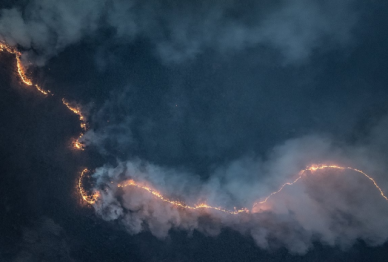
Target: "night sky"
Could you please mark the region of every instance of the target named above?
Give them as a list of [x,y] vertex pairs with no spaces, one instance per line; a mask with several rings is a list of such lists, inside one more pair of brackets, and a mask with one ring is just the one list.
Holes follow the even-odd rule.
[[[369,181],[350,172],[322,171],[317,179],[307,179],[300,186],[279,195],[272,208],[250,218],[233,219],[216,213],[190,215],[131,188],[115,190],[109,182],[119,183],[129,178],[143,179],[168,196],[191,203],[204,198],[214,205],[230,208],[247,206],[295,178],[298,171],[312,164],[334,164],[362,169],[374,178],[388,195],[388,5],[387,1],[330,0],[323,2],[316,0],[176,1],[172,0],[116,1],[111,0],[79,1],[20,0],[0,2],[0,40],[20,51],[29,78],[54,95],[45,96],[20,81],[14,56],[3,51],[0,56],[0,261],[306,261],[388,261],[388,205]],[[92,171],[86,188],[108,193],[93,207],[82,201],[77,189],[78,176],[85,167]],[[82,133],[79,118],[63,105],[62,97],[81,108],[87,119],[88,129],[80,141],[86,146],[84,151],[74,150],[71,141]]]

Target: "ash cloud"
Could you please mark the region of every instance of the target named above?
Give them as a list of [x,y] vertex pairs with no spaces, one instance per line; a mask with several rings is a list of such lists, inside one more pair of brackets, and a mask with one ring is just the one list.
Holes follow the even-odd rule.
[[[151,42],[160,58],[167,63],[180,63],[194,58],[207,50],[211,50],[225,54],[253,47],[263,47],[272,49],[278,52],[287,64],[306,60],[312,52],[322,47],[327,48],[331,46],[345,46],[351,39],[351,31],[357,19],[356,13],[353,7],[353,1],[309,1],[305,0],[291,1],[246,1],[242,3],[238,1],[152,1],[110,1],[106,0],[88,1],[70,0],[65,2],[32,0],[26,4],[0,10],[0,39],[11,45],[18,45],[27,50],[25,59],[41,65],[51,57],[56,55],[68,46],[87,38],[96,39],[101,42],[101,46],[108,45],[111,40],[116,44],[128,44],[137,39],[146,39]],[[105,39],[99,32],[108,29],[114,30],[113,38]]]

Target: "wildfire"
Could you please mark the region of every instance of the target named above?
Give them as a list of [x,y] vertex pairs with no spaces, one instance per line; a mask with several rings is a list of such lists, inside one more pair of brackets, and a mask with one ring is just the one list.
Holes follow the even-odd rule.
[[47,90],[42,89],[39,85],[35,84],[36,89],[41,93],[44,95],[47,95],[51,93],[51,91],[49,90],[45,91]]
[[253,208],[254,208],[258,205],[266,203],[270,197],[282,191],[285,186],[290,186],[296,183],[297,182],[305,175],[307,171],[313,172],[318,170],[329,169],[350,170],[351,170],[360,174],[361,174],[370,180],[374,185],[384,199],[388,201],[388,197],[387,197],[379,186],[374,179],[361,170],[350,167],[345,167],[333,165],[323,165],[319,166],[317,165],[313,165],[301,171],[300,170],[299,176],[292,182],[283,184],[278,191],[273,192],[263,200],[258,202],[254,203]]
[[73,148],[77,149],[78,150],[84,150],[85,146],[82,142],[78,141],[80,140],[81,137],[82,139],[83,134],[81,134],[78,138],[73,140],[72,144]]
[[193,206],[188,205],[183,202],[174,200],[171,200],[164,196],[159,192],[149,187],[140,184],[135,182],[134,180],[129,180],[123,183],[119,184],[118,183],[118,187],[124,188],[125,187],[132,186],[144,190],[148,192],[157,198],[174,206],[192,210],[203,209],[210,209],[217,210],[222,212],[237,215],[235,214],[244,213],[249,213],[249,210],[245,208],[232,210],[228,210],[221,207],[214,207],[209,205],[205,203],[201,203]]
[[[26,73],[21,61],[21,53],[14,48],[7,45],[3,43],[0,43],[0,52],[2,52],[4,51],[15,55],[17,68],[18,73],[21,80],[25,85],[32,86],[33,84],[32,80],[27,77]],[[35,84],[36,89],[41,93],[45,95],[47,95],[52,92],[50,92],[48,89],[47,91],[41,88],[39,85]]]
[[0,43],[0,50],[1,52],[5,51],[11,54],[14,54],[16,59],[17,66],[17,70],[21,80],[22,80],[23,83],[29,86],[30,86],[33,84],[31,80],[26,76],[25,71],[21,62],[20,56],[21,58],[21,53],[14,48],[7,45],[3,43]]
[[83,200],[89,204],[92,205],[97,201],[100,195],[101,194],[97,191],[90,195],[88,195],[83,186],[83,181],[85,174],[89,172],[89,170],[85,168],[81,173],[81,174],[78,181],[78,189]]
[[[15,48],[9,46],[9,45],[0,42],[0,52],[4,51],[15,55],[17,67],[17,70],[20,78],[23,83],[29,86],[33,85],[32,79],[31,81],[26,75],[25,71],[21,62],[21,53]],[[81,111],[79,107],[72,107],[69,102],[68,102],[64,99],[62,99],[63,104],[70,110],[74,113],[78,115],[81,123],[80,124],[82,130],[86,131],[87,127],[87,125],[85,121],[85,118]],[[81,134],[78,139],[74,140],[72,144],[74,148],[80,150],[84,150],[84,145],[78,140],[84,135],[82,134]],[[34,84],[35,88],[42,94],[46,96],[52,93],[48,90],[45,90],[42,88],[37,84]]]
[[[211,206],[205,203],[200,203],[196,205],[192,206],[180,201],[172,200],[164,196],[159,192],[147,186],[139,184],[132,179],[117,185],[122,188],[132,186],[148,192],[158,199],[168,203],[176,207],[193,210],[204,209],[211,209],[234,215],[252,212],[256,206],[264,204],[273,196],[279,193],[287,186],[292,186],[300,180],[308,173],[312,173],[318,170],[328,169],[349,170],[353,171],[362,175],[370,180],[383,198],[388,202],[388,198],[374,179],[363,171],[352,167],[344,167],[333,165],[313,165],[300,171],[298,176],[294,181],[283,184],[278,190],[271,193],[261,201],[256,202],[254,203],[251,211],[247,208],[228,210],[224,208]],[[0,52],[7,52],[15,55],[18,74],[21,80],[25,85],[32,86],[33,84],[32,80],[27,77],[26,73],[21,61],[21,53],[15,48],[0,42]],[[81,173],[78,182],[78,189],[81,196],[84,201],[91,205],[95,204],[100,196],[99,192],[95,191],[89,196],[83,186],[83,180],[86,173],[89,172],[88,169],[84,169]],[[79,116],[81,130],[87,131],[87,125],[85,117],[78,106],[76,107],[71,106],[65,99],[62,99],[63,104],[71,111],[75,114]],[[84,150],[84,144],[79,141],[82,137],[83,133],[72,143],[74,148],[80,150]],[[35,84],[35,88],[44,95],[48,95],[52,92],[42,89],[39,85]]]
[[[29,86],[32,86],[33,84],[32,80],[27,77],[25,71],[25,70],[21,62],[21,54],[17,49],[10,46],[4,43],[0,43],[0,52],[7,52],[11,54],[14,54],[16,59],[17,70],[20,78],[23,83]],[[72,107],[69,102],[68,102],[64,99],[62,99],[63,104],[71,111],[79,116],[81,129],[85,131],[87,130],[87,126],[84,115],[82,113],[79,107]],[[78,139],[75,139],[72,144],[74,148],[80,150],[84,150],[84,145],[78,140],[84,135],[82,134],[81,134]],[[46,96],[52,93],[48,90],[45,90],[42,88],[37,84],[34,84],[35,88],[42,94]]]
[[[82,113],[80,108],[78,106],[76,107],[71,106],[69,102],[67,102],[63,97],[62,101],[65,106],[71,111],[75,114],[79,116],[80,121],[83,122],[85,121],[85,118]],[[81,126],[82,128],[82,125]]]
[[20,59],[21,54],[18,52],[14,54],[16,55],[17,66],[18,72],[21,79],[26,85],[30,86],[32,85],[32,81],[29,79],[28,79],[26,75]]
[[[86,119],[81,110],[80,107],[76,106],[76,107],[70,105],[69,101],[68,103],[63,97],[62,101],[65,106],[71,111],[75,114],[79,116],[81,130],[85,131],[87,130],[87,126]],[[79,142],[83,135],[83,133],[81,133],[81,135],[77,138],[79,139],[75,139],[72,144],[74,149],[80,150],[84,150],[85,145],[83,143]]]
[[[15,55],[16,60],[16,64],[18,73],[21,80],[25,85],[32,86],[33,84],[32,80],[27,77],[23,66],[21,60],[21,53],[17,49],[10,46],[4,43],[0,42],[0,52],[6,52]],[[81,174],[78,183],[78,189],[84,201],[90,204],[94,204],[96,200],[97,200],[99,196],[99,192],[97,191],[90,195],[87,194],[82,185],[82,181],[85,175],[89,171],[86,169],[84,169]],[[64,99],[62,99],[63,104],[70,110],[74,113],[78,115],[81,123],[80,124],[82,130],[86,131],[87,127],[84,116],[81,111],[79,107],[73,107]],[[82,133],[78,138],[73,141],[73,147],[80,150],[84,150],[84,146],[79,140],[83,135]],[[51,93],[49,90],[45,90],[41,88],[38,84],[35,84],[35,88],[41,93],[46,96]]]
[[[384,193],[380,187],[373,178],[361,170],[355,168],[349,167],[344,167],[332,165],[313,165],[299,172],[299,176],[294,180],[292,182],[288,182],[282,185],[278,190],[273,192],[266,197],[261,201],[255,202],[251,210],[245,208],[230,210],[220,207],[211,206],[205,203],[202,203],[192,206],[180,201],[170,199],[166,197],[158,191],[150,187],[137,182],[131,179],[117,185],[117,187],[122,188],[132,186],[147,192],[151,194],[156,198],[164,202],[166,202],[176,207],[192,210],[207,209],[211,209],[223,212],[229,214],[235,215],[243,213],[253,213],[257,206],[265,204],[270,198],[276,194],[280,193],[286,186],[290,186],[296,183],[300,180],[306,175],[308,171],[311,173],[318,170],[329,169],[347,170],[351,170],[357,173],[361,174],[370,180],[379,192],[384,199],[388,201],[388,197]],[[87,196],[82,186],[82,177],[84,174],[84,172],[81,174],[79,186],[81,197],[90,204],[94,204],[100,195],[97,193],[95,193],[91,196]]]

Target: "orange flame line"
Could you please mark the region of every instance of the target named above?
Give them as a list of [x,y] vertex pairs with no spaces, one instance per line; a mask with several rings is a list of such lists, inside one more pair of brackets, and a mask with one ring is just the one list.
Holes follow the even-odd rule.
[[[29,86],[33,86],[32,80],[31,80],[26,76],[25,71],[21,62],[21,53],[14,48],[9,46],[9,45],[0,42],[0,52],[5,51],[11,54],[14,54],[16,59],[17,69],[20,78],[23,83]],[[82,130],[86,131],[87,127],[85,120],[85,118],[82,113],[80,109],[77,107],[73,107],[64,99],[62,99],[63,104],[70,110],[74,113],[78,115],[81,122],[80,125],[82,129]],[[78,140],[84,135],[82,134],[81,134],[78,139],[77,139],[72,143],[74,148],[80,150],[84,150],[84,145]],[[45,90],[41,88],[38,84],[35,84],[35,88],[41,93],[46,96],[51,93],[49,90]]]
[[67,102],[63,97],[62,101],[65,106],[71,111],[75,114],[79,116],[80,121],[84,121],[85,119],[79,107],[72,107],[69,102]]
[[302,177],[303,176],[300,176],[297,178],[292,182],[288,182],[282,185],[279,190],[275,191],[270,194],[262,201],[254,203],[253,207],[257,206],[255,205],[266,203],[268,200],[269,199],[274,195],[280,192],[284,189],[285,186],[290,186],[294,184],[299,181]]
[[26,85],[30,86],[32,85],[32,81],[29,79],[27,77],[24,71],[24,69],[21,63],[20,58],[20,53],[16,53],[16,57],[18,72],[21,79]]
[[[172,205],[176,207],[180,207],[186,209],[192,210],[205,209],[211,209],[234,215],[242,213],[248,213],[253,212],[246,208],[236,209],[232,210],[228,210],[224,208],[211,206],[205,203],[201,203],[193,206],[191,206],[180,201],[172,200],[164,196],[159,192],[147,186],[142,185],[138,183],[131,179],[125,182],[116,185],[120,188],[131,186],[141,189],[151,194],[157,198]],[[273,192],[266,197],[261,201],[255,202],[253,205],[252,210],[258,205],[266,203],[270,198],[276,194],[280,193],[286,186],[290,186],[294,184],[300,180],[306,173],[308,171],[312,172],[318,170],[328,169],[351,170],[360,174],[364,176],[369,179],[380,193],[383,198],[388,201],[388,197],[384,193],[383,191],[374,179],[361,170],[350,167],[344,167],[332,165],[320,165],[322,166],[313,165],[299,172],[299,176],[292,182],[288,182],[282,185],[279,190]],[[88,203],[94,202],[93,204],[97,201],[99,196],[96,195],[96,193],[92,196],[86,196],[84,191],[82,187],[82,183],[80,183],[79,186],[82,197],[89,199]]]
[[5,51],[11,54],[14,54],[16,59],[17,66],[17,70],[21,80],[22,80],[23,83],[29,86],[30,86],[33,84],[31,80],[26,76],[25,71],[22,64],[20,59],[21,55],[21,53],[14,48],[11,47],[3,43],[0,43],[0,51]]
[[51,93],[51,91],[49,90],[45,91],[47,90],[42,89],[39,85],[35,84],[36,89],[41,93],[44,95],[47,95]]
[[[147,191],[161,200],[169,203],[173,205],[188,209],[199,209],[203,208],[216,210],[231,214],[249,213],[248,208],[236,209],[233,211],[225,209],[221,207],[216,207],[210,206],[205,203],[201,203],[195,206],[191,206],[179,201],[170,200],[157,191],[145,186],[141,186],[131,179],[129,182],[117,185],[120,187],[133,186]],[[344,170],[346,169],[354,171],[363,175],[371,181],[378,190],[383,198],[388,201],[388,197],[384,193],[375,180],[367,174],[361,170],[350,167],[344,167],[332,165],[326,165],[316,166],[314,165],[301,171],[299,176],[292,182],[288,182],[282,185],[279,190],[273,192],[264,199],[264,200],[254,203],[253,208],[257,205],[265,203],[274,195],[281,192],[286,186],[291,186],[300,180],[306,171],[313,171],[325,169],[337,169]],[[23,83],[29,86],[33,85],[32,81],[26,75],[20,59],[21,53],[14,48],[9,46],[4,43],[0,43],[0,52],[5,51],[11,54],[14,54],[16,59],[18,73]],[[90,204],[94,204],[97,200],[99,196],[99,192],[97,190],[92,196],[88,196],[82,185],[82,181],[85,174],[89,170],[84,169],[80,176],[78,184],[79,191],[83,199]],[[63,104],[74,113],[78,115],[81,122],[80,126],[83,130],[87,129],[85,118],[81,111],[78,107],[73,107],[64,99],[62,99]],[[73,144],[74,148],[81,150],[84,150],[84,145],[78,140],[84,135],[82,133]],[[39,85],[35,84],[36,89],[44,95],[51,93],[49,90],[45,91]]]
[[94,192],[92,195],[88,195],[86,191],[84,190],[83,185],[83,179],[86,173],[90,171],[89,170],[85,168],[81,173],[81,174],[78,181],[78,188],[81,196],[84,201],[91,205],[92,205],[96,202],[100,195],[98,191]]
[[[33,84],[32,80],[31,80],[27,77],[20,58],[21,54],[17,49],[10,46],[4,43],[0,43],[0,52],[6,51],[7,52],[15,55],[17,67],[17,70],[20,78],[23,83],[29,86],[32,86]],[[82,129],[82,130],[86,131],[87,127],[87,125],[85,121],[85,117],[83,115],[81,111],[78,107],[73,107],[64,99],[62,99],[63,104],[70,110],[74,113],[78,115],[81,122],[80,125]],[[78,141],[84,135],[82,134],[81,134],[78,139],[77,139],[72,143],[74,148],[80,150],[84,150],[85,145]],[[45,90],[41,88],[38,84],[35,84],[35,88],[41,93],[46,96],[51,93],[49,90]]]
[[283,184],[278,191],[273,192],[263,200],[259,202],[254,203],[253,207],[254,207],[260,204],[266,203],[269,199],[269,198],[278,193],[282,191],[284,187],[288,185],[290,186],[294,184],[302,178],[306,171],[313,171],[325,169],[335,169],[346,170],[350,170],[354,171],[363,175],[367,178],[372,181],[374,185],[378,190],[383,198],[388,201],[388,197],[387,197],[379,186],[374,179],[361,170],[350,167],[344,167],[332,165],[324,165],[318,166],[314,165],[312,166],[307,168],[301,171],[299,177],[292,182]]
[[180,201],[171,200],[163,196],[161,193],[146,186],[143,186],[137,183],[133,180],[129,180],[121,184],[118,184],[118,187],[125,188],[123,187],[132,186],[137,187],[150,193],[159,199],[163,201],[171,204],[177,207],[180,207],[186,209],[194,210],[206,208],[204,209],[211,209],[220,211],[225,213],[234,214],[245,213],[249,213],[249,210],[246,208],[238,209],[234,208],[236,209],[234,211],[225,209],[221,207],[214,207],[209,205],[205,203],[201,203],[194,206],[191,206],[184,203]]
[[[23,83],[29,86],[33,85],[32,81],[27,77],[20,58],[21,54],[17,49],[10,46],[4,43],[0,42],[0,52],[4,51],[15,55],[17,68],[18,73],[20,78]],[[85,201],[90,204],[94,204],[96,200],[97,200],[99,196],[99,192],[95,192],[92,196],[88,196],[82,185],[82,181],[85,174],[89,170],[85,169],[82,172],[78,182],[78,188],[81,195],[84,200]],[[63,104],[70,110],[74,113],[78,115],[81,122],[80,126],[84,130],[88,129],[86,124],[85,119],[80,109],[78,108],[71,107],[69,103],[64,99],[62,99]],[[84,145],[78,140],[84,135],[82,133],[73,143],[74,148],[81,150],[84,150]],[[35,84],[35,88],[42,94],[47,95],[51,93],[49,90],[45,90],[41,88],[38,84]]]
[[[23,83],[29,86],[31,86],[33,85],[32,80],[27,77],[25,71],[25,70],[21,62],[21,53],[14,48],[7,45],[3,43],[0,43],[0,52],[5,51],[11,54],[14,54],[16,59],[17,69],[18,73],[20,78]],[[35,84],[36,89],[41,93],[45,95],[47,95],[52,92],[50,92],[48,89],[47,91],[42,89],[39,85]]]
[[85,118],[81,110],[78,106],[76,107],[71,106],[69,102],[67,102],[63,97],[62,101],[65,106],[71,111],[75,114],[79,116],[79,119],[81,123],[80,125],[83,130],[86,130],[86,125]]
[[[76,107],[71,106],[69,102],[67,102],[63,97],[62,101],[65,106],[71,111],[75,114],[79,116],[81,130],[86,131],[87,129],[87,125],[85,121],[86,119],[81,110],[78,106]],[[72,142],[73,148],[74,148],[78,150],[84,150],[85,146],[82,142],[78,141],[83,137],[83,133],[82,132],[80,136],[76,139]]]
[[85,149],[85,145],[81,142],[79,141],[83,136],[83,134],[82,134],[76,139],[74,139],[72,143],[73,147],[74,148],[79,150],[83,150],[82,151]]

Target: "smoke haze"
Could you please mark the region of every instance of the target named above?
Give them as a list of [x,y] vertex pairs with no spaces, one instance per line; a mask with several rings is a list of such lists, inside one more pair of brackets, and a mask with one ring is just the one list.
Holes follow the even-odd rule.
[[[97,169],[93,175],[97,180],[98,188],[102,189],[103,194],[101,199],[94,207],[104,220],[119,220],[130,233],[137,233],[147,229],[159,238],[166,238],[171,227],[191,231],[195,229],[210,235],[218,234],[223,226],[227,226],[243,233],[251,235],[257,244],[263,248],[275,247],[283,245],[292,252],[305,253],[312,245],[313,241],[320,241],[328,245],[338,245],[345,248],[350,246],[360,239],[371,245],[382,245],[387,239],[388,224],[382,218],[388,214],[387,203],[368,179],[353,171],[324,170],[309,175],[296,184],[287,188],[264,204],[253,209],[253,214],[230,215],[217,211],[189,211],[180,209],[156,199],[151,194],[129,187],[117,189],[117,183],[130,179],[146,184],[166,195],[171,195],[191,205],[205,200],[209,205],[226,207],[229,209],[245,207],[251,208],[254,202],[277,190],[284,181],[293,181],[299,171],[312,163],[329,163],[348,166],[356,166],[373,173],[385,189],[383,172],[387,168],[384,161],[375,157],[374,153],[378,147],[386,152],[387,148],[381,148],[381,141],[374,141],[369,145],[344,146],[340,148],[328,139],[313,136],[288,141],[272,150],[267,160],[247,158],[235,161],[225,166],[216,168],[208,180],[203,181],[197,176],[180,171],[161,167],[139,160],[120,162],[117,167],[105,166]],[[375,130],[387,127],[382,123]]]
[[[264,204],[253,207],[254,203],[280,188],[286,182],[292,182],[301,170],[312,164],[329,164],[353,167],[364,171],[375,179],[384,192],[388,192],[386,157],[388,153],[388,120],[386,116],[385,79],[376,74],[387,75],[381,66],[371,67],[372,62],[362,56],[370,49],[381,50],[369,44],[360,20],[365,18],[357,1],[259,1],[140,1],[65,1],[35,0],[0,9],[0,40],[22,49],[24,65],[55,65],[52,59],[73,46],[86,45],[93,51],[94,67],[85,69],[80,56],[69,60],[68,73],[62,71],[63,86],[70,85],[75,71],[81,74],[96,69],[86,84],[96,97],[86,98],[89,129],[80,141],[106,162],[93,171],[93,189],[101,192],[101,197],[93,207],[99,217],[121,227],[133,235],[148,231],[160,239],[167,239],[172,230],[183,230],[190,236],[195,230],[216,237],[226,227],[252,238],[261,249],[285,248],[292,253],[305,254],[317,243],[347,249],[360,240],[371,246],[383,245],[388,240],[388,205],[370,180],[354,171],[322,170],[312,172],[292,186],[287,187]],[[184,210],[159,200],[138,188],[116,186],[129,179],[147,185],[168,197],[192,205],[203,203],[232,210],[245,207],[253,211],[249,214],[230,215],[216,210]],[[51,220],[44,220],[36,230],[56,235],[63,230]],[[366,121],[359,116],[380,105],[384,108],[381,115],[367,114]],[[364,37],[363,43],[357,43],[357,37]],[[103,76],[113,80],[102,81]],[[55,229],[46,230],[46,224]]]
[[[28,59],[39,64],[63,50],[68,46],[87,38],[96,37],[98,30],[111,29],[113,34],[113,42],[123,44],[130,43],[138,38],[145,38],[151,42],[159,56],[167,63],[181,62],[194,58],[207,49],[216,50],[222,53],[239,51],[245,48],[258,46],[269,47],[279,52],[286,62],[299,62],[307,59],[310,53],[321,47],[344,45],[350,41],[352,27],[357,20],[352,5],[353,1],[328,1],[324,2],[300,0],[291,2],[285,1],[247,1],[242,4],[237,1],[191,1],[117,1],[99,0],[86,3],[79,0],[72,0],[61,3],[46,0],[42,1],[35,0],[21,6],[1,10],[0,21],[0,35],[2,40],[11,45],[19,45],[28,51]],[[103,39],[101,45],[107,44],[109,40]]]

